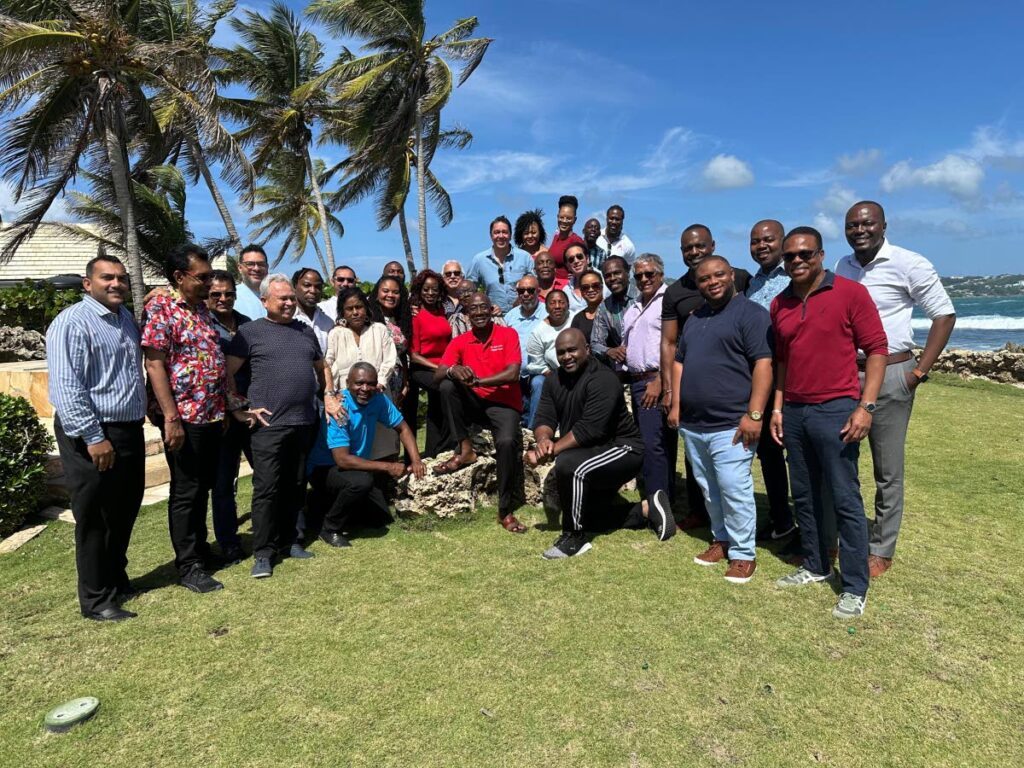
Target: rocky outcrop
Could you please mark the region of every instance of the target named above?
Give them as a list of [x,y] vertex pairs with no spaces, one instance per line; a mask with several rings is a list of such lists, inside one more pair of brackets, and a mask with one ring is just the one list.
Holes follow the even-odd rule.
[[975,351],[956,349],[948,349],[942,353],[932,370],[942,372],[953,373],[965,378],[982,378],[992,381],[1011,384],[1024,387],[1024,346],[1008,343],[1004,348],[994,351]]
[[45,338],[41,333],[31,330],[26,330],[21,327],[12,327],[0,326],[0,363],[29,361],[34,360],[45,360]]

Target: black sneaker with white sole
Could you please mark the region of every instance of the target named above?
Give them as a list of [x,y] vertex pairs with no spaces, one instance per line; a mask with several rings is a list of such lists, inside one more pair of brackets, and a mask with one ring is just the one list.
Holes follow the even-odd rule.
[[587,539],[583,532],[565,532],[554,542],[553,546],[544,552],[542,557],[547,560],[568,558],[583,554],[591,549],[592,545]]
[[648,519],[660,541],[665,541],[671,538],[676,532],[676,522],[671,507],[669,496],[664,490],[659,490],[648,496]]

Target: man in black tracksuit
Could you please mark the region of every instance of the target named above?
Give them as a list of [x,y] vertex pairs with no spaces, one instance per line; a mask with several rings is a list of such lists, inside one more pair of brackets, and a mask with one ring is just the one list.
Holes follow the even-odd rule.
[[[610,369],[591,357],[585,337],[578,329],[568,328],[557,335],[555,348],[560,370],[545,380],[535,420],[536,449],[528,452],[526,459],[533,466],[553,460],[563,521],[563,533],[551,548],[543,554],[546,559],[572,557],[592,548],[584,532],[622,528],[641,528],[651,524],[661,541],[673,536],[676,528],[667,493],[659,491],[631,507],[609,502],[623,484],[636,477],[642,465],[643,443],[639,429],[627,410],[620,381]],[[560,437],[555,439],[556,428]]]

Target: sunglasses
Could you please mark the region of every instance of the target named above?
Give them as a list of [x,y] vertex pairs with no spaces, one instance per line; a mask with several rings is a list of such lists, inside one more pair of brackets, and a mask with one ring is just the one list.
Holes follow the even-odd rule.
[[185,272],[186,275],[204,284],[209,284],[213,282],[214,276],[212,272],[208,272],[201,275],[198,275],[192,272]]
[[268,268],[266,262],[261,261],[257,262],[249,261],[243,261],[239,263],[244,267],[248,269],[264,268],[264,269]]
[[637,282],[644,279],[652,279],[660,273],[653,271],[644,271],[642,272],[636,272],[634,276]]
[[353,278],[336,278],[335,282],[341,284],[355,284],[356,280]]
[[211,291],[208,296],[215,299],[224,298],[235,298],[237,294],[233,291],[215,292]]
[[783,252],[783,259],[787,262],[791,262],[796,259],[806,262],[808,262],[816,256],[820,252],[819,248],[814,250],[806,250],[787,252]]
[[520,287],[515,289],[518,294],[533,294],[537,292],[537,288],[531,287]]
[[571,254],[573,255],[566,256],[565,259],[566,262],[573,261],[571,262],[587,260],[588,256],[584,254]]
[[589,284],[581,284],[580,288],[581,292],[600,291],[602,287],[602,283],[591,283]]
[[444,277],[459,277],[463,275],[462,271],[445,271],[443,274]]
[[499,284],[504,285],[505,283],[505,277],[504,270],[502,265],[498,265],[497,270],[498,268],[498,274]]

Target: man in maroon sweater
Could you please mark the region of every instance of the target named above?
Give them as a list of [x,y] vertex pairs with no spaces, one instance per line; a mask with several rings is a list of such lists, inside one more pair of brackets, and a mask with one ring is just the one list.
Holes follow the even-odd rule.
[[[784,238],[783,257],[791,283],[771,304],[776,366],[775,399],[771,422],[771,437],[787,450],[792,491],[804,554],[804,564],[795,572],[775,582],[781,587],[797,587],[833,579],[823,524],[823,492],[830,492],[838,523],[842,593],[832,615],[838,618],[852,618],[863,614],[868,586],[868,531],[858,477],[859,443],[869,432],[886,365],[888,344],[878,311],[864,286],[823,269],[824,252],[820,232],[810,227],[796,227]],[[858,380],[857,349],[867,354],[863,392]]]

